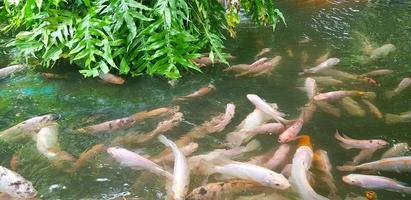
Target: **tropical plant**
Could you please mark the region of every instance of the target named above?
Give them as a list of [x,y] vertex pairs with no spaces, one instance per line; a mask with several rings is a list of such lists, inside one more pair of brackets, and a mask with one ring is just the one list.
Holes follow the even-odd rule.
[[217,59],[224,63],[227,55],[223,53],[225,34],[227,29],[231,36],[235,36],[235,26],[240,23],[239,10],[240,3],[249,17],[259,25],[271,25],[274,29],[278,19],[284,19],[281,13],[270,0],[241,0],[240,2],[233,0],[227,2],[225,7],[216,0],[156,0],[152,1],[140,0],[54,0],[47,1],[39,0],[5,0],[2,12],[8,16],[7,25],[1,30],[5,31],[16,30],[20,31],[9,45],[17,47],[22,57],[29,59],[35,59],[41,62],[42,66],[51,67],[60,59],[67,59],[81,68],[80,72],[86,76],[96,76],[116,69],[121,74],[130,74],[134,76],[145,74],[152,75],[162,75],[172,79],[179,78],[181,69],[188,69],[200,71],[193,59],[202,56],[201,52],[208,52],[209,58],[213,61]]

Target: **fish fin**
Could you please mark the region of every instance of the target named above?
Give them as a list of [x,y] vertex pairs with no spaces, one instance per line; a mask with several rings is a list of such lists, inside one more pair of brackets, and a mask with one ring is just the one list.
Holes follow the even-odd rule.
[[352,147],[347,144],[340,142],[342,143],[339,143],[341,147],[348,150],[352,148]]
[[409,194],[411,194],[411,187],[402,187],[401,190],[401,192]]
[[385,94],[386,99],[387,98],[391,98],[399,94],[393,90],[389,90],[391,91],[386,91]]
[[244,147],[243,152],[250,152],[256,150],[261,147],[261,143],[257,140],[255,139],[251,141],[245,146],[245,149]]
[[342,142],[344,139],[341,135],[337,129],[334,135],[334,137],[338,140]]
[[235,131],[237,132],[232,132],[227,134],[226,139],[225,139],[229,147],[230,146],[232,148],[240,146],[243,142],[247,132],[239,131]]
[[158,137],[159,141],[165,145],[166,146],[172,148],[172,149],[177,148],[176,144],[170,140],[168,139],[163,135],[159,135]]
[[337,166],[336,168],[340,171],[342,171],[351,172],[356,170],[356,166],[350,165],[344,165],[342,166]]

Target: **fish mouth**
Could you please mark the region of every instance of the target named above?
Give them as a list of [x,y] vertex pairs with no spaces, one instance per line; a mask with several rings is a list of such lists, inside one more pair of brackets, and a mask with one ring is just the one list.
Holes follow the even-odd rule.
[[343,182],[350,184],[349,183],[351,182],[349,178],[347,177],[349,176],[343,176],[342,178]]

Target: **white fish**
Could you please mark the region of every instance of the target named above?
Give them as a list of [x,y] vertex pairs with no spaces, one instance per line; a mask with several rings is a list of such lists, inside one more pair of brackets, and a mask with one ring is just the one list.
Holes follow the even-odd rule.
[[317,85],[315,80],[311,78],[306,78],[305,83],[305,88],[307,95],[308,99],[311,100],[318,92],[318,90]]
[[[186,157],[192,155],[196,150],[197,152],[198,147],[199,147],[198,143],[192,142],[187,145],[180,148],[181,152],[183,152],[183,153]],[[169,153],[159,156],[153,157],[152,160],[153,162],[158,163],[163,163],[173,162],[174,160],[174,156],[172,152],[169,152]]]
[[8,169],[2,166],[0,166],[0,192],[5,193],[11,196],[12,197],[20,199],[29,199],[33,198],[37,195],[37,191],[36,190],[33,186],[31,182],[27,180],[20,175],[15,172]]
[[305,145],[299,145],[299,146],[295,153],[292,161],[290,181],[302,199],[317,200],[327,200],[327,198],[320,195],[315,192],[309,183],[308,178],[308,171],[311,166],[313,156],[313,152],[310,146]]
[[337,166],[337,169],[341,171],[345,171],[366,170],[371,170],[386,171],[399,172],[397,173],[404,172],[411,172],[411,156],[405,156],[401,157],[398,157],[386,158],[379,160],[367,163],[364,163],[360,165],[351,165]]
[[366,92],[350,90],[340,90],[338,91],[334,91],[325,93],[321,93],[314,96],[313,99],[316,101],[335,101],[341,99],[345,97],[349,97],[356,96],[369,99],[374,99],[376,96],[377,95],[373,92]]
[[380,149],[385,147],[389,144],[386,141],[377,139],[365,140],[359,140],[353,139],[343,134],[341,136],[338,131],[337,129],[335,135],[334,133],[335,138],[341,142],[340,144],[343,148],[348,149],[353,149],[351,148],[360,149]]
[[20,65],[14,65],[6,67],[0,69],[0,79],[5,78],[15,73],[17,73],[23,71],[27,69],[27,66],[25,65],[18,64]]
[[343,85],[344,83],[343,81],[336,79],[330,76],[312,76],[314,77],[309,77],[315,80],[318,84],[319,85],[326,86],[330,86]]
[[369,175],[355,174],[350,174],[346,176],[341,177],[343,178],[342,179],[345,183],[362,187],[368,189],[382,189],[391,191],[404,193],[411,194],[411,187],[407,187],[402,183],[392,179],[386,177],[380,176]]
[[286,114],[282,113],[275,109],[257,95],[253,94],[247,94],[247,96],[248,100],[256,106],[256,108],[257,108],[269,115],[275,120],[278,122],[285,124],[289,122],[289,121],[283,118],[285,115]]
[[58,126],[57,124],[53,124],[43,128],[39,131],[36,137],[36,146],[38,151],[47,158],[52,161],[75,161],[75,158],[67,152],[60,150],[58,139]]
[[252,139],[255,135],[260,134],[269,134],[278,133],[284,130],[284,125],[280,123],[266,123],[252,129],[241,129],[241,130],[228,133],[225,140],[226,141],[228,146],[233,147],[239,146],[240,145]]
[[377,149],[373,148],[369,149],[363,149],[354,157],[353,158],[352,164],[357,164],[362,162],[366,160],[370,160],[372,157],[374,153]]
[[309,69],[303,70],[305,71],[299,74],[304,74],[317,73],[317,72],[331,68],[338,64],[340,61],[340,59],[336,58],[330,58],[315,67]]
[[281,144],[274,154],[264,165],[264,167],[269,168],[267,169],[275,170],[282,165],[283,165],[288,157],[288,153],[290,152],[290,146],[287,144]]
[[247,163],[243,163],[234,161],[225,161],[220,165],[215,165],[208,169],[209,174],[217,173],[242,179],[249,180],[253,181],[265,186],[277,189],[284,190],[290,187],[288,180],[282,175],[263,167]]
[[371,52],[370,59],[373,60],[374,60],[385,57],[390,53],[396,50],[396,47],[392,44],[384,44],[384,45],[376,49],[375,49]]
[[[247,115],[247,116],[236,128],[237,132],[239,130],[250,130],[258,127],[272,119],[269,115],[257,108],[255,108],[251,113]],[[271,105],[274,110],[277,107],[273,107],[272,103]]]
[[411,122],[411,111],[407,111],[409,112],[406,112],[398,114],[393,114],[389,113],[385,114],[385,123],[388,124],[404,123]]
[[394,96],[399,95],[402,91],[411,86],[411,78],[409,77],[405,77],[407,78],[403,78],[395,89],[391,90],[386,92],[386,97],[388,98],[392,98]]
[[54,122],[58,119],[60,118],[60,116],[55,114],[46,114],[48,115],[37,116],[24,121],[12,127],[1,132],[0,133],[0,137],[4,138],[5,139],[16,137],[18,134],[23,133],[30,134],[27,136],[30,136],[38,131],[43,127],[49,125]]
[[385,69],[381,69],[377,70],[374,70],[360,75],[360,76],[371,77],[386,75],[390,74],[394,72],[393,70]]
[[107,153],[108,153],[118,162],[123,166],[130,167],[136,169],[144,169],[149,171],[155,174],[163,176],[171,180],[173,179],[173,175],[163,169],[158,165],[151,161],[133,152],[123,148],[117,147],[111,147],[107,149]]
[[299,134],[301,130],[304,123],[303,116],[300,116],[293,124],[282,133],[280,135],[278,139],[278,142],[281,143],[286,143],[295,140],[297,135]]
[[403,155],[410,150],[410,149],[407,143],[396,143],[398,144],[394,144],[392,148],[388,149],[381,157],[382,159],[385,158],[401,156]]
[[190,174],[190,170],[188,162],[186,158],[182,152],[179,149],[175,143],[168,139],[163,135],[160,135],[158,138],[161,143],[162,143],[171,149],[174,155],[175,160],[174,161],[173,179],[172,184],[171,190],[172,192],[172,196],[174,200],[184,200],[189,188]]

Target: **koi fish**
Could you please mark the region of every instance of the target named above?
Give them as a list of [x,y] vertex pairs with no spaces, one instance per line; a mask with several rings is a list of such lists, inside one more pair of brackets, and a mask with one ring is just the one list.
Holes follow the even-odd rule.
[[336,79],[330,76],[312,76],[314,77],[309,77],[315,80],[319,85],[326,86],[332,86],[343,85],[344,83],[343,81]]
[[389,144],[386,141],[377,139],[365,140],[359,140],[353,139],[343,134],[341,135],[337,129],[335,135],[334,133],[335,138],[341,142],[340,144],[343,148],[348,149],[353,149],[351,148],[360,149],[380,149],[385,147]]
[[99,76],[99,78],[103,80],[104,82],[113,84],[120,85],[124,84],[125,80],[120,77],[110,73],[104,73],[106,74],[101,73]]
[[320,178],[328,187],[330,191],[329,194],[330,199],[338,199],[337,192],[338,191],[336,185],[335,185],[333,176],[331,172],[332,170],[332,166],[329,159],[328,154],[326,151],[322,150],[318,150],[314,152],[313,161],[313,168],[317,170],[321,173]]
[[29,199],[33,198],[37,195],[37,191],[36,190],[33,186],[31,182],[27,180],[20,175],[15,172],[8,169],[2,166],[0,166],[0,192],[6,193],[7,194],[12,197],[20,199]]
[[404,172],[410,172],[411,170],[411,156],[404,156],[402,157],[398,157],[386,158],[372,162],[366,163],[364,163],[360,165],[351,165],[337,166],[337,169],[341,171],[346,171],[365,170],[369,170],[386,171],[399,172],[397,173]]
[[64,75],[52,73],[44,73],[46,72],[40,74],[45,78],[50,79],[66,79],[69,77],[66,75]]
[[363,149],[354,157],[353,158],[352,164],[356,164],[360,163],[365,160],[370,160],[372,157],[374,153],[377,149]]
[[251,75],[255,77],[257,76],[264,75],[271,75],[272,70],[279,64],[282,58],[281,56],[277,56],[272,59],[263,63],[256,65],[250,65],[250,69],[234,76],[237,77],[238,77],[246,75]]
[[174,167],[172,183],[171,194],[174,200],[184,200],[188,190],[190,178],[190,170],[188,162],[186,158],[182,152],[180,151],[175,143],[168,139],[163,135],[160,135],[158,138],[160,142],[164,144],[165,146],[170,147],[174,155]]
[[317,65],[319,65],[324,62],[328,59],[331,52],[328,48],[327,51],[315,60],[314,64]]
[[98,154],[107,150],[107,149],[104,144],[99,144],[95,145],[86,151],[80,154],[79,157],[74,164],[72,169],[68,170],[68,172],[75,172],[79,170],[85,164],[87,160],[89,160],[93,157],[94,157]]
[[[199,146],[198,143],[192,142],[187,145],[180,148],[180,150],[186,157],[191,155],[192,154],[197,150]],[[170,153],[163,155],[159,157],[153,157],[152,160],[153,162],[158,163],[164,163],[173,162],[174,160],[174,155],[171,151]]]
[[348,174],[350,175],[343,176],[342,179],[345,183],[358,186],[369,189],[382,189],[397,192],[411,194],[411,187],[407,187],[402,183],[398,181],[386,177],[380,176],[369,175],[355,174]]
[[279,133],[285,129],[284,125],[280,123],[265,123],[267,124],[262,124],[262,125],[252,129],[241,129],[240,131],[236,131],[228,133],[225,140],[230,147],[235,147],[240,145],[250,140],[255,136],[259,134],[267,134]]
[[254,63],[250,64],[242,64],[234,65],[224,70],[224,72],[232,71],[242,73],[248,71],[252,68],[256,66],[260,65],[268,61],[269,61],[269,59],[265,57],[264,57],[255,61]]

